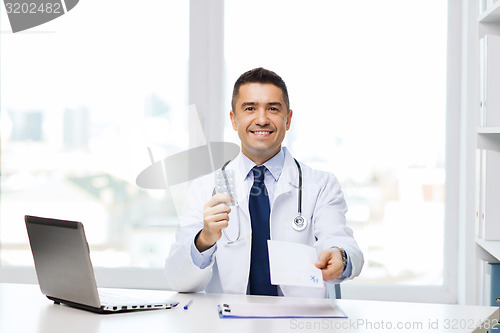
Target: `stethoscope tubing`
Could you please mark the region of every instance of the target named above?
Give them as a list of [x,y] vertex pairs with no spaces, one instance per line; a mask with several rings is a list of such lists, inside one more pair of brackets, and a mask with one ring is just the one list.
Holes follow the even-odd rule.
[[298,179],[299,179],[298,199],[298,207],[297,205],[298,216],[301,216],[302,210],[302,171],[299,163],[294,157],[294,160],[297,166],[299,175]]

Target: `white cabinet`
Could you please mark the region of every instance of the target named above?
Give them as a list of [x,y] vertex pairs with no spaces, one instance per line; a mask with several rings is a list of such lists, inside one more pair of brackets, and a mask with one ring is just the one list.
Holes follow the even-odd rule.
[[477,104],[477,138],[476,181],[476,208],[477,238],[488,241],[500,241],[500,1],[478,0],[480,13],[478,20],[479,44],[478,66],[479,74],[479,100]]
[[479,126],[484,127],[495,127],[500,126],[500,36],[492,34],[486,34],[481,38],[479,43],[480,51],[479,59],[480,65],[479,73],[480,75],[480,115]]
[[477,164],[479,174],[477,186],[478,202],[476,206],[478,219],[477,218],[478,228],[478,238],[485,240],[500,241],[500,152],[492,149],[479,149]]
[[500,0],[479,0],[479,22],[483,23],[494,22],[498,22],[500,19]]
[[[479,0],[479,16],[477,22],[478,39],[477,43],[479,80],[477,89],[479,98],[476,109],[470,112],[477,112],[476,135],[477,150],[476,167],[476,243],[482,251],[480,253],[480,259],[490,262],[500,262],[500,1],[486,0]],[[481,268],[478,280],[482,286],[482,304],[488,303],[488,277],[487,270]],[[480,262],[479,266],[487,267]]]

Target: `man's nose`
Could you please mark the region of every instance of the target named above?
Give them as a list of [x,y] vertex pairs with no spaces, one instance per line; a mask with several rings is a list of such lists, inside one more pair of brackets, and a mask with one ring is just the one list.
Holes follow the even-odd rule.
[[266,110],[264,109],[259,109],[256,115],[256,118],[255,123],[258,125],[263,126],[268,124],[269,123],[269,119],[268,119]]

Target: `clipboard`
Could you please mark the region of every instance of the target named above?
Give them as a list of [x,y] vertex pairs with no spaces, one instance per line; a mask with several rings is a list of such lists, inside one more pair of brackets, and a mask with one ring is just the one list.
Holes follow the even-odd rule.
[[219,317],[222,318],[348,318],[340,308],[334,304],[325,303],[319,304],[305,304],[253,303],[234,303],[230,304],[219,304],[218,309]]

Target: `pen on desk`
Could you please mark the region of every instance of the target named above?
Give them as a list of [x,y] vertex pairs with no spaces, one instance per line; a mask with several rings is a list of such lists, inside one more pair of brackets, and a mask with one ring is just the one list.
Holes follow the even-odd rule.
[[192,298],[184,307],[184,311],[185,309],[186,311],[193,302]]

